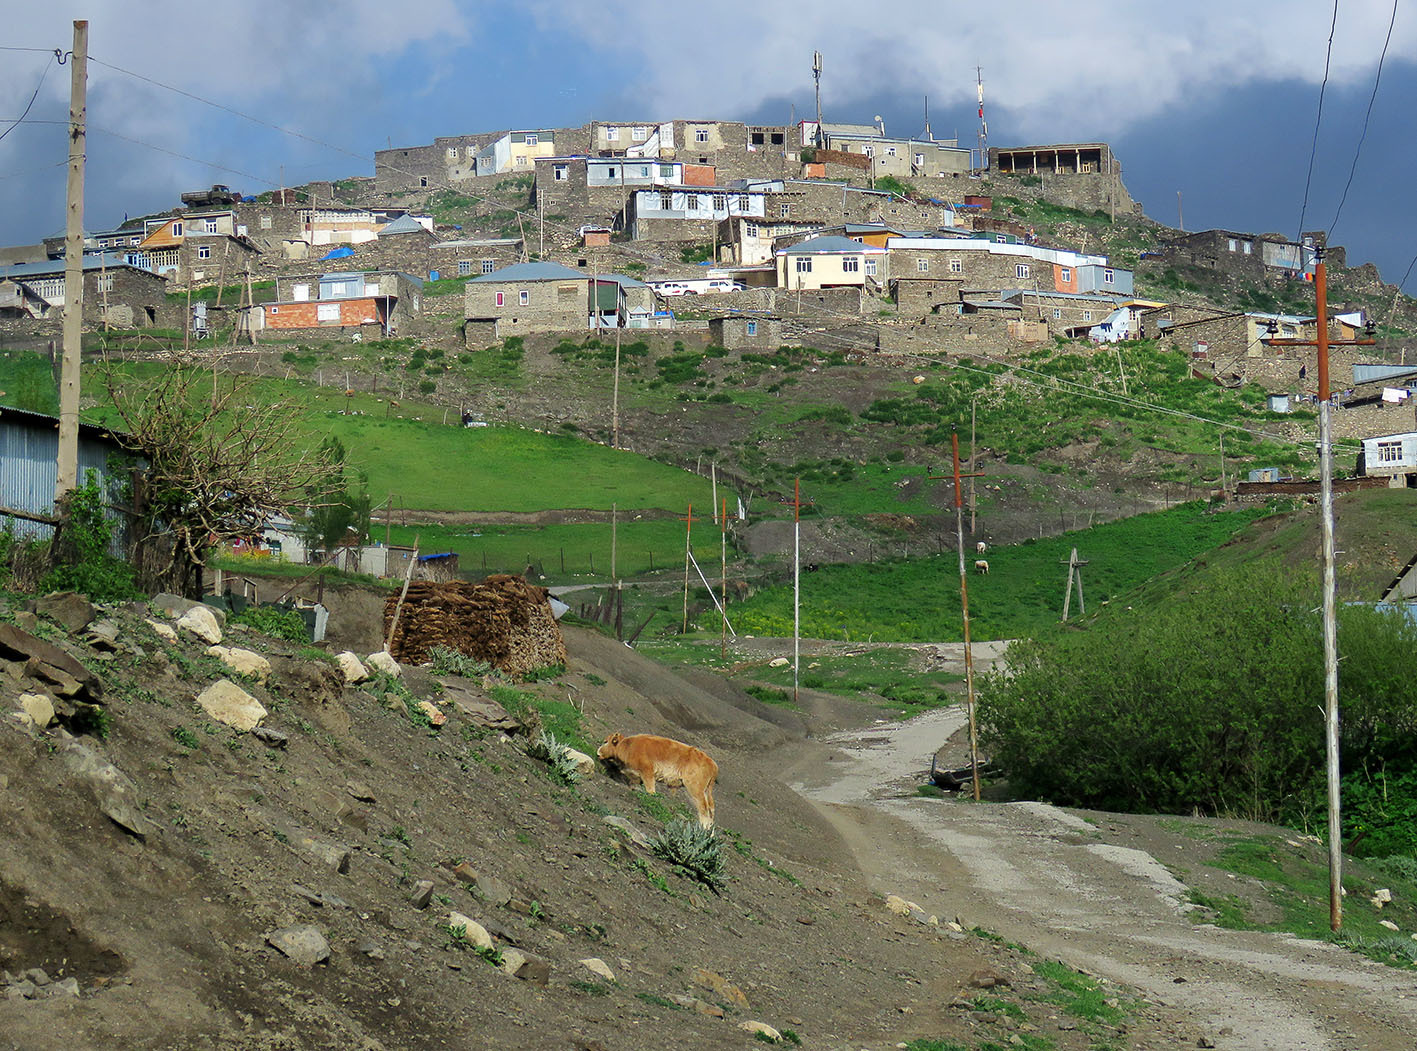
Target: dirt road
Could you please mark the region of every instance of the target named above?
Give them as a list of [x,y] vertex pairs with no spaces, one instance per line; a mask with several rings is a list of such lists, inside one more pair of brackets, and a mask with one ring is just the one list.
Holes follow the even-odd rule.
[[1187,889],[1146,850],[1135,847],[1136,831],[1041,803],[980,804],[918,797],[931,752],[964,723],[963,709],[953,708],[826,739],[829,757],[803,761],[786,777],[845,837],[876,891],[909,897],[930,912],[988,929],[1041,953],[1138,990],[1151,1002],[1176,1009],[1220,1048],[1238,1051],[1408,1051],[1417,1045],[1417,979],[1334,946],[1269,933],[1226,930],[1194,922],[1186,902]]

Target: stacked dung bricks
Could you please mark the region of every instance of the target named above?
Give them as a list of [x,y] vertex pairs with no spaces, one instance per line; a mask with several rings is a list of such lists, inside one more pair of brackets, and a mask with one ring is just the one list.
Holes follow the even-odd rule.
[[[480,582],[417,582],[410,584],[389,652],[400,662],[414,664],[427,662],[431,648],[445,646],[511,674],[524,674],[534,669],[567,662],[565,642],[550,608],[547,589],[528,584],[521,576],[493,575]],[[399,598],[395,594],[387,600],[384,613],[384,628],[386,636]]]

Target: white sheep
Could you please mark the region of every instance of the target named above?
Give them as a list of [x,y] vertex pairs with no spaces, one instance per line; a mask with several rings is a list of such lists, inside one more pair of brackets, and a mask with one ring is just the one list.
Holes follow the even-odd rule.
[[974,565],[976,574],[989,574],[989,564],[986,560],[980,559],[975,561]]
[[981,540],[976,543],[976,552],[983,555],[987,550],[988,546],[986,542]]

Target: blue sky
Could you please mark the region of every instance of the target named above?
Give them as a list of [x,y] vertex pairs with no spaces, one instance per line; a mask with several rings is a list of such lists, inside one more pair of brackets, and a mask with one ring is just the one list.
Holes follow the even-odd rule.
[[[372,173],[373,149],[427,142],[439,135],[509,127],[578,124],[593,118],[649,120],[697,116],[783,122],[812,108],[811,51],[824,52],[823,103],[826,118],[867,122],[880,113],[890,131],[919,132],[927,93],[934,132],[974,144],[974,66],[983,66],[991,145],[1105,139],[1123,160],[1126,185],[1154,218],[1175,225],[1177,189],[1183,192],[1186,227],[1296,233],[1333,4],[1325,0],[1191,0],[1184,5],[1138,0],[1001,0],[989,5],[899,0],[880,11],[842,0],[819,0],[808,8],[727,2],[712,8],[646,0],[479,2],[404,0],[395,8],[370,0],[194,5],[176,0],[58,0],[8,13],[1,45],[68,49],[73,17],[90,18],[92,69],[86,225],[93,229],[176,204],[179,192],[219,181],[247,192],[313,179]],[[1417,251],[1417,205],[1407,184],[1417,158],[1408,101],[1417,96],[1417,13],[1401,8],[1355,179],[1333,236],[1355,262],[1374,261],[1387,281],[1398,280]],[[1392,7],[1390,0],[1342,0],[1306,229],[1329,228],[1349,170]],[[0,244],[30,242],[63,229],[65,134],[59,123],[21,125],[0,141]],[[43,53],[0,51],[0,117],[17,117],[48,66],[30,119],[64,121],[69,73]],[[116,65],[341,148],[336,150],[281,133],[113,70]]]

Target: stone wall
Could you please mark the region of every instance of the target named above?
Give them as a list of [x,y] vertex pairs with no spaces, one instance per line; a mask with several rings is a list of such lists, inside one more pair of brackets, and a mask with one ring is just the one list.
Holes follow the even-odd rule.
[[[498,338],[529,333],[586,330],[588,325],[589,297],[587,280],[568,279],[562,280],[518,282],[468,282],[464,296],[465,318],[477,321],[496,320]],[[499,294],[504,298],[500,306],[496,300]],[[522,292],[526,294],[527,302],[521,303]]]
[[[1026,257],[1000,254],[974,249],[951,252],[948,247],[936,249],[890,248],[888,273],[892,282],[926,279],[956,281],[966,290],[1025,289],[1055,291],[1054,264]],[[1026,268],[1025,277],[1019,274],[1020,265]]]

